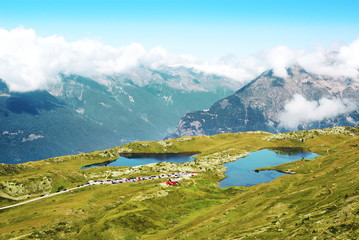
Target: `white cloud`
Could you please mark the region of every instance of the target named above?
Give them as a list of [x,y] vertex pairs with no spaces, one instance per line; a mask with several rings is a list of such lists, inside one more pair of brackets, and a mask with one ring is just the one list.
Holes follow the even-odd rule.
[[0,28],[0,78],[4,80],[12,91],[27,91],[39,89],[45,89],[50,85],[59,81],[59,74],[76,74],[88,77],[98,77],[120,73],[140,65],[149,66],[155,68],[163,65],[172,66],[183,66],[193,68],[198,71],[202,71],[209,74],[218,74],[232,78],[244,84],[258,76],[262,72],[272,68],[276,75],[283,77],[287,75],[286,68],[297,62],[309,72],[337,77],[344,76],[359,79],[359,39],[346,46],[337,47],[337,52],[333,54],[333,49],[328,49],[318,46],[315,51],[293,50],[286,46],[279,46],[262,51],[252,56],[240,60],[231,55],[209,61],[202,61],[190,55],[174,55],[159,46],[147,51],[141,44],[135,43],[118,48],[111,47],[90,39],[84,39],[74,42],[68,42],[62,37],[57,35],[46,37],[39,37],[34,30],[20,27],[9,31]]
[[309,101],[305,99],[302,95],[295,94],[292,99],[285,105],[284,110],[277,115],[281,125],[290,129],[296,129],[299,125],[309,123],[315,121],[320,121],[326,118],[332,118],[340,114],[348,113],[358,109],[358,105],[352,101],[345,99],[333,99],[323,98],[318,101]]
[[286,46],[278,46],[276,47],[271,49],[265,50],[261,53],[259,57],[260,57],[265,61],[265,65],[268,65],[268,68],[273,69],[273,73],[278,76],[283,78],[287,77],[287,74],[286,67],[290,66],[296,63],[297,57],[304,53],[302,52],[304,51],[299,51],[293,50],[289,48]]
[[90,39],[85,39],[74,42],[68,42],[61,36],[40,37],[31,29],[17,28],[9,31],[0,28],[0,78],[4,80],[12,91],[25,91],[48,88],[49,84],[59,81],[59,73],[68,74],[76,74],[84,76],[92,76],[109,75],[122,72],[141,64],[150,65],[156,63],[164,64],[166,59],[171,57],[165,50],[159,47],[146,51],[141,44],[134,43],[130,45],[119,48],[115,48]]
[[349,77],[356,81],[359,81],[359,39],[346,46],[336,47],[335,49],[322,47],[318,45],[315,50],[311,51],[301,49],[297,50],[284,46],[279,46],[269,49],[264,50],[246,58],[241,59],[237,59],[233,56],[227,56],[223,58],[216,59],[210,62],[204,62],[194,61],[188,66],[204,72],[223,75],[237,80],[243,83],[250,81],[266,70],[273,69],[273,73],[277,76],[285,78],[288,75],[286,69],[294,64],[298,64],[311,73],[333,77]]

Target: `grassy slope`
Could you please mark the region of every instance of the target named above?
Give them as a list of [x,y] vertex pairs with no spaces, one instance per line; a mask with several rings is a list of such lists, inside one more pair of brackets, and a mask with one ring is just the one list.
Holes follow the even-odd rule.
[[[63,157],[12,166],[4,165],[0,167],[2,192],[15,197],[33,196],[55,190],[60,186],[71,187],[91,179],[107,177],[148,175],[181,170],[194,170],[202,174],[182,182],[180,187],[160,186],[161,180],[116,185],[94,186],[42,200],[7,210],[0,211],[0,239],[7,239],[14,237],[49,239],[134,239],[208,239],[311,239],[316,236],[320,239],[354,239],[358,238],[359,191],[358,168],[359,154],[358,147],[359,143],[358,128],[347,129],[352,132],[356,132],[356,137],[343,134],[319,134],[314,131],[306,131],[295,134],[272,135],[265,133],[252,133],[224,134],[208,137],[183,138],[165,141],[134,143],[102,152]],[[296,175],[285,175],[269,183],[243,188],[239,187],[220,189],[216,185],[224,175],[224,169],[219,164],[233,160],[245,151],[254,151],[269,147],[301,147],[323,155],[313,160],[303,160],[281,165],[274,168],[283,171],[295,171]],[[185,152],[200,151],[196,162],[179,164],[161,164],[139,168],[125,168],[107,167],[78,170],[83,165],[117,158],[117,152]],[[7,199],[0,200],[3,206],[14,202]],[[9,180],[14,184],[9,186]]]

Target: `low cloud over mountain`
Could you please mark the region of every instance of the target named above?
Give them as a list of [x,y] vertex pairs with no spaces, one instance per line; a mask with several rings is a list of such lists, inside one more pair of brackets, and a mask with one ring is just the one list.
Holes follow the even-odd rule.
[[298,125],[307,124],[311,122],[324,120],[326,118],[332,118],[337,116],[343,114],[349,113],[358,109],[358,105],[355,101],[351,101],[348,99],[341,99],[335,98],[331,99],[327,98],[322,98],[318,101],[310,101],[306,99],[300,94],[295,94],[291,100],[284,106],[284,111],[279,113],[279,121],[281,125],[287,128],[292,129],[296,129]]
[[286,70],[287,77],[284,78],[274,75],[274,70],[267,71],[243,87],[234,94],[215,103],[208,109],[200,111],[196,111],[188,113],[182,117],[178,124],[176,130],[169,137],[180,137],[190,135],[210,135],[227,132],[232,132],[255,131],[259,130],[271,132],[282,132],[297,129],[308,129],[329,127],[336,126],[356,126],[359,121],[358,107],[359,103],[359,83],[349,78],[331,78],[327,76],[319,75],[308,72],[298,65],[294,65]]
[[99,78],[105,75],[112,75],[125,72],[132,68],[144,65],[153,68],[160,66],[183,66],[211,74],[217,74],[235,79],[243,84],[248,82],[267,69],[273,69],[274,74],[281,77],[286,77],[287,73],[286,68],[297,63],[309,72],[334,77],[346,76],[358,80],[359,56],[359,39],[348,45],[329,49],[319,46],[313,51],[291,49],[286,46],[279,46],[265,50],[244,59],[238,59],[233,55],[207,61],[200,60],[190,55],[174,55],[159,46],[149,50],[145,49],[141,44],[135,43],[117,48],[102,44],[101,42],[89,39],[84,39],[73,42],[68,42],[62,37],[57,35],[40,38],[34,30],[20,27],[9,31],[4,29],[0,29],[0,78],[7,83],[11,91],[27,91],[41,89],[46,89],[51,85],[60,81],[60,74],[75,74],[87,77]]

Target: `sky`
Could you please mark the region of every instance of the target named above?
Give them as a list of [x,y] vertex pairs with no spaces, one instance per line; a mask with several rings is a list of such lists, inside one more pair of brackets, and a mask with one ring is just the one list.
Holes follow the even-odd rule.
[[353,0],[318,0],[314,1],[302,0],[285,1],[279,0],[141,0],[0,0],[0,27],[9,30],[21,26],[35,30],[38,36],[45,37],[53,35],[59,35],[64,37],[67,42],[87,38],[93,39],[114,47],[119,47],[133,43],[141,43],[146,50],[159,46],[174,54],[190,54],[198,58],[207,59],[233,54],[239,57],[245,57],[261,50],[283,45],[296,49],[313,49],[317,45],[329,46],[337,44],[348,44],[358,38],[359,28],[359,1]]
[[286,68],[294,64],[299,64],[309,72],[336,77],[350,77],[359,82],[359,13],[359,1],[349,0],[302,1],[264,0],[102,0],[0,0],[0,77],[9,87],[11,91],[30,91],[40,89],[46,89],[52,84],[59,82],[62,74],[75,74],[96,79],[106,76],[122,73],[138,66],[157,68],[161,66],[184,66],[206,73],[229,77],[244,85],[266,70],[273,69],[275,76],[286,77],[287,73]]

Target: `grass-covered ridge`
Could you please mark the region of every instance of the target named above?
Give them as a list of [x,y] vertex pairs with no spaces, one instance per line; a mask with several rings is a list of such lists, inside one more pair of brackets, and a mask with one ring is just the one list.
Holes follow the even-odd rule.
[[[2,206],[13,204],[24,199],[55,191],[62,187],[69,188],[93,179],[97,179],[138,176],[181,171],[194,171],[201,174],[190,179],[181,181],[180,187],[167,187],[160,184],[163,180],[114,185],[106,185],[94,186],[5,210],[0,211],[0,239],[8,239],[22,235],[24,239],[181,239],[307,239],[354,239],[358,238],[359,192],[358,167],[359,155],[359,128],[338,127],[329,129],[304,131],[274,135],[262,132],[223,134],[213,136],[187,137],[162,141],[132,143],[104,151],[49,159],[16,165],[0,164],[0,202]],[[274,148],[279,149],[288,147],[303,148],[322,155],[314,160],[302,160],[274,167],[278,170],[297,173],[293,175],[285,175],[271,182],[246,188],[238,187],[218,189],[218,182],[223,178],[225,169],[221,164],[232,161],[247,154],[265,148]],[[185,152],[201,152],[196,157],[197,161],[178,164],[170,163],[152,164],[139,167],[104,167],[81,170],[82,166],[116,159],[120,153],[163,153],[172,153]]]

